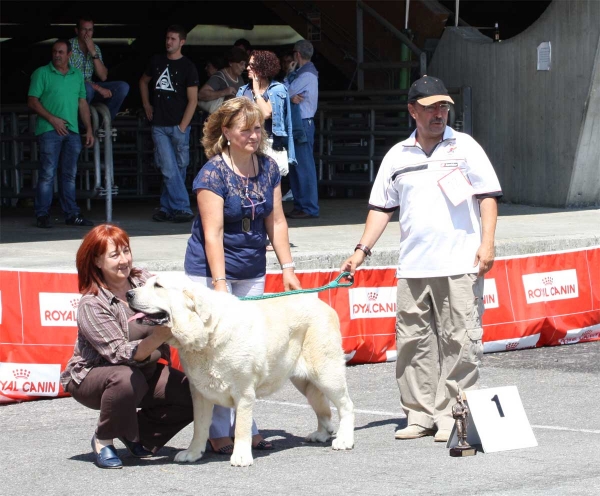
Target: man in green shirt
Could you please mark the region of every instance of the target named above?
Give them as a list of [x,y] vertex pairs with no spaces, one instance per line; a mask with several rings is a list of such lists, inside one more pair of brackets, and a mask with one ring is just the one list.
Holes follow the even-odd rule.
[[32,74],[28,97],[28,105],[38,116],[35,133],[38,137],[40,148],[40,159],[39,174],[34,205],[38,228],[51,228],[49,216],[53,195],[54,176],[59,165],[61,169],[59,195],[60,204],[65,216],[66,225],[85,226],[92,226],[93,222],[82,217],[76,202],[76,184],[77,162],[82,147],[77,118],[78,111],[86,130],[85,147],[93,147],[94,140],[89,108],[87,103],[83,77],[79,70],[70,66],[68,61],[72,49],[68,40],[57,40],[52,47],[52,61],[47,65],[40,67]]

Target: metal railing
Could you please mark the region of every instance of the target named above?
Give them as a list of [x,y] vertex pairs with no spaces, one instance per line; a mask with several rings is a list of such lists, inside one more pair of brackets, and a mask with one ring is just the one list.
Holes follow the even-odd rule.
[[[392,146],[410,135],[415,126],[407,111],[407,90],[378,90],[374,91],[349,91],[321,92],[315,122],[315,160],[317,164],[319,185],[334,188],[371,187],[383,157]],[[92,123],[96,140],[93,149],[83,149],[78,164],[78,197],[86,199],[89,211],[91,199],[105,199],[106,221],[112,221],[112,204],[114,196],[124,199],[158,198],[163,176],[153,164],[153,144],[151,136],[151,127],[141,112],[135,115],[119,116],[112,123],[106,105],[91,105]],[[39,166],[39,148],[34,133],[36,116],[25,106],[2,106],[0,122],[0,153],[2,169],[2,203],[9,199],[33,198]],[[472,134],[471,107],[471,87],[448,89],[456,103],[450,108],[449,125],[468,134]],[[199,114],[193,119],[190,140],[190,162],[186,184],[190,184],[206,160],[201,143],[203,117]]]
[[[91,200],[105,200],[106,221],[112,221],[113,198],[117,195],[121,198],[149,199],[159,197],[162,183],[162,174],[154,165],[154,146],[151,135],[151,127],[141,111],[134,115],[117,116],[112,122],[108,108],[103,104],[92,104],[90,109],[95,142],[91,149],[83,148],[78,161],[77,180],[77,199],[85,199],[87,208],[91,210]],[[14,205],[19,199],[33,199],[38,179],[39,159],[39,147],[35,133],[36,115],[25,105],[4,105],[0,110],[1,197],[4,205]],[[202,134],[202,115],[197,115],[192,122],[190,138],[190,162],[186,184],[190,184],[198,171],[206,160],[200,142]],[[54,192],[58,192],[58,183],[55,177]]]
[[[349,91],[321,92],[316,117],[316,127],[315,160],[318,166],[318,175],[319,185],[333,189],[337,187],[346,187],[350,193],[353,187],[370,187],[374,180],[379,166],[387,151],[395,144],[405,139],[413,132],[415,125],[408,112],[407,97],[408,90],[380,90],[378,91]],[[447,124],[460,131],[472,134],[471,113],[471,87],[449,88],[449,91],[456,105],[451,106]]]
[[[419,67],[419,73],[422,77],[426,73],[427,59],[426,53],[419,48],[405,33],[398,29],[373,8],[360,0],[357,0],[356,4],[357,60],[357,86],[359,91],[364,90],[364,70],[379,70],[396,69],[405,70],[410,72],[411,68]],[[363,34],[364,30],[363,11],[368,14],[393,36],[399,40],[418,60],[388,61],[364,62],[364,41]]]
[[[3,105],[0,111],[0,162],[2,171],[1,190],[2,202],[34,197],[38,179],[39,161],[39,148],[35,130],[37,115],[25,105]],[[91,150],[84,148],[79,156],[77,176],[77,198],[86,200],[87,209],[91,210],[91,199],[102,197],[106,199],[106,221],[112,221],[112,196],[118,194],[118,189],[113,182],[113,157],[112,144],[116,137],[117,130],[112,127],[110,113],[104,104],[92,104],[90,108],[95,143]],[[58,181],[55,175],[54,192],[58,192]],[[104,170],[104,184],[102,180],[102,170]],[[99,144],[104,143],[102,152]],[[92,182],[90,177],[92,172],[94,177]],[[102,116],[102,125],[100,125],[100,116]]]

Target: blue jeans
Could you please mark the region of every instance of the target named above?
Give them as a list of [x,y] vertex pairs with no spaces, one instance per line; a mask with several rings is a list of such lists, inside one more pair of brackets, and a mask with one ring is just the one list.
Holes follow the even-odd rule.
[[155,147],[155,162],[157,167],[163,175],[163,184],[160,202],[160,209],[169,215],[173,215],[177,211],[191,213],[189,195],[185,184],[187,167],[189,163],[189,141],[191,126],[187,127],[186,131],[182,133],[177,126],[152,126],[152,136]]
[[106,99],[94,90],[90,82],[85,82],[86,94],[86,99],[88,104],[95,103],[105,103],[111,114],[111,119],[113,121],[129,91],[129,87],[128,83],[121,81],[112,81],[110,82],[96,82],[95,84],[111,91],[113,97]]
[[290,185],[294,198],[293,202],[295,210],[300,210],[312,216],[319,216],[317,175],[313,153],[314,135],[314,119],[302,119],[303,127],[307,138],[306,142],[301,143],[294,139],[294,143],[297,165],[290,165],[289,177]]
[[60,204],[66,218],[77,216],[80,212],[76,202],[76,185],[77,161],[82,148],[81,135],[69,131],[68,135],[62,136],[53,130],[39,135],[40,159],[39,174],[35,197],[34,208],[36,217],[48,215],[51,207],[53,196],[54,177],[60,164],[59,185],[59,196]]

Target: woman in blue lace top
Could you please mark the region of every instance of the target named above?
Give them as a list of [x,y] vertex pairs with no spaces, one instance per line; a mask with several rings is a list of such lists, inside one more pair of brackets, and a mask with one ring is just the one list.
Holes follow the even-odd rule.
[[[185,255],[185,272],[192,279],[218,291],[228,291],[237,296],[254,296],[264,293],[266,267],[266,239],[270,240],[282,269],[284,290],[302,289],[295,272],[290,249],[287,223],[283,211],[279,169],[274,160],[264,154],[266,137],[263,114],[255,103],[245,97],[237,97],[227,101],[207,119],[204,126],[202,143],[208,160],[199,172],[193,183],[200,215],[195,219]],[[213,451],[224,454],[231,454],[233,449],[233,431],[234,411],[215,405],[209,436]],[[258,449],[272,449],[272,445],[264,440],[253,423],[253,448]]]

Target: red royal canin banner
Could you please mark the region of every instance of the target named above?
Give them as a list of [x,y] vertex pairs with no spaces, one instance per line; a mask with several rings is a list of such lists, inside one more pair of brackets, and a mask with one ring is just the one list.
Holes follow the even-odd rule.
[[[492,270],[485,276],[484,295],[484,352],[493,352],[600,340],[600,246],[581,250],[497,259]],[[66,396],[59,383],[59,376],[71,356],[77,333],[77,307],[81,296],[77,291],[77,277],[76,273],[34,272],[0,269],[0,403],[37,399],[44,397]],[[395,268],[365,268],[357,270],[353,287],[326,290],[313,294],[334,308],[339,315],[344,349],[349,363],[370,363],[396,360],[395,339],[396,287]],[[327,285],[339,276],[338,271],[299,271],[298,276],[304,288],[317,288]],[[282,286],[281,273],[269,273],[266,279],[266,293],[280,292]],[[180,366],[175,352],[173,365]]]

